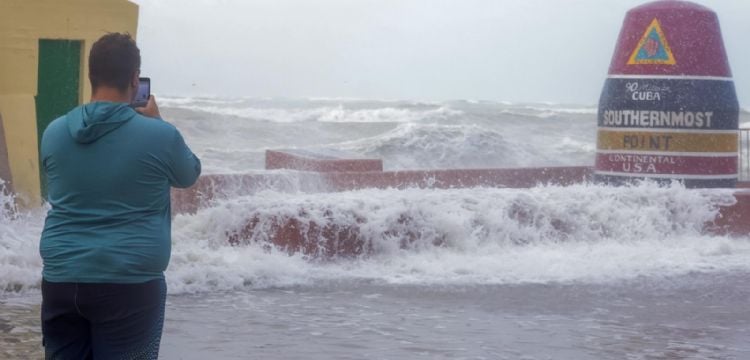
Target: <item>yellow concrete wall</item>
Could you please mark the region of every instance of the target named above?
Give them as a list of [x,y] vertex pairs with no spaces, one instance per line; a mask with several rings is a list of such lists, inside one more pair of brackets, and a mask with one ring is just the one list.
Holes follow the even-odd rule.
[[34,98],[37,93],[38,39],[63,39],[83,41],[80,104],[89,100],[91,91],[88,75],[88,54],[93,43],[104,34],[110,32],[128,32],[135,38],[137,29],[138,9],[136,4],[123,0],[0,0],[0,112],[3,118],[13,187],[23,205],[34,206],[41,204],[35,102]]

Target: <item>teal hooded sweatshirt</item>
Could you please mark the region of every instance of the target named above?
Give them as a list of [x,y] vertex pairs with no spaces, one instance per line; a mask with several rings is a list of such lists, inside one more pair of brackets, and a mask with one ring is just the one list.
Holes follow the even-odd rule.
[[170,186],[183,188],[191,186],[200,175],[201,165],[199,160],[186,145],[179,131],[172,125],[160,119],[149,118],[139,114],[125,103],[93,102],[78,107],[52,122],[44,132],[41,145],[41,164],[47,179],[48,202],[52,206],[47,215],[41,238],[40,251],[44,263],[43,276],[49,282],[112,283],[139,283],[162,278],[169,261],[171,247]]

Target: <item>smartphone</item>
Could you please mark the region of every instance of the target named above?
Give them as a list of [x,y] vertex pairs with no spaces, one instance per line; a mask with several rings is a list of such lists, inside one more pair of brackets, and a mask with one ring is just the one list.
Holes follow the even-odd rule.
[[150,78],[144,77],[139,77],[139,87],[136,95],[130,106],[134,108],[139,107],[144,107],[147,105],[149,98],[151,94],[150,87]]

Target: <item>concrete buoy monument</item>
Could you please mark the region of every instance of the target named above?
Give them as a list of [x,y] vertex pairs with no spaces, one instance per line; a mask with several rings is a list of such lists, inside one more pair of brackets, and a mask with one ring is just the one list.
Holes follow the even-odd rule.
[[624,21],[600,101],[598,115],[598,134],[595,176],[598,181],[614,184],[622,183],[628,180],[649,178],[659,181],[681,180],[688,187],[698,188],[735,187],[737,180],[739,106],[717,16],[712,10],[691,2],[672,0],[651,2],[628,11]]

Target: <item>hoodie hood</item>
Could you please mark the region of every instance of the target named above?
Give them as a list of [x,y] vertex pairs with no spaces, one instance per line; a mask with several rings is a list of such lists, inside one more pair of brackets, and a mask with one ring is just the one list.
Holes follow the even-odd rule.
[[115,130],[138,115],[129,105],[124,103],[104,102],[93,102],[75,108],[66,115],[69,132],[76,142],[85,144],[94,142],[105,135]]

